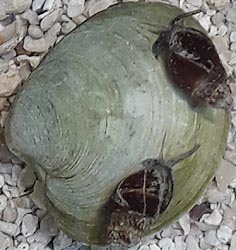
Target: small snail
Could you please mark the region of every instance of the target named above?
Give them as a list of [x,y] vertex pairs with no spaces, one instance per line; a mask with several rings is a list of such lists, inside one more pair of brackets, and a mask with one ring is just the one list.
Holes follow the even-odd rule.
[[151,158],[144,160],[141,164],[143,169],[130,175],[120,182],[117,186],[109,204],[112,208],[110,219],[107,231],[108,237],[111,241],[111,243],[117,243],[125,245],[136,244],[144,234],[146,228],[156,221],[159,216],[166,210],[172,198],[174,185],[172,170],[173,166],[191,156],[195,152],[196,152],[201,145],[195,145],[191,150],[174,157],[170,160],[164,161],[163,156],[163,150],[165,138],[164,137],[160,151],[159,158]]
[[[124,243],[135,242],[141,237],[152,233],[175,220],[195,203],[211,179],[224,151],[229,123],[229,114],[223,109],[215,109],[208,105],[206,109],[212,119],[206,119],[201,112],[195,112],[181,95],[174,90],[171,82],[160,62],[153,55],[152,46],[157,37],[150,30],[151,24],[158,31],[181,11],[175,7],[160,3],[125,3],[107,9],[91,18],[62,39],[46,56],[24,84],[22,91],[18,93],[7,118],[4,134],[6,142],[10,150],[36,172],[43,185],[48,210],[57,225],[73,239],[92,245],[108,245],[116,241],[114,224],[125,222],[130,214],[130,201],[124,188],[134,176],[140,175],[140,180],[153,180],[161,176],[166,180],[155,181],[162,184],[157,195],[160,202],[153,207],[144,208],[142,204],[133,211],[125,232],[133,230],[131,237],[119,232],[118,241]],[[175,156],[183,156],[184,160],[177,157],[174,162],[164,161],[160,155],[161,165],[155,167],[157,155],[163,144],[163,136],[166,132],[167,136],[165,140],[165,159],[171,159]],[[187,24],[199,29],[199,24],[190,17]],[[120,209],[121,213],[117,216],[114,209]],[[179,161],[178,167],[169,168]],[[201,145],[198,150],[192,145]],[[148,197],[140,193],[140,198]]]
[[230,109],[232,102],[230,95],[231,91],[227,83],[227,75],[212,41],[207,35],[195,28],[191,27],[186,27],[184,24],[184,20],[188,17],[201,12],[201,9],[187,13],[180,14],[171,20],[167,30],[162,30],[159,36],[152,46],[153,53],[157,59],[161,54],[165,52],[165,65],[169,74],[175,85],[182,89],[190,98],[190,102],[193,106],[204,105],[205,102],[214,107],[226,108],[226,111]]

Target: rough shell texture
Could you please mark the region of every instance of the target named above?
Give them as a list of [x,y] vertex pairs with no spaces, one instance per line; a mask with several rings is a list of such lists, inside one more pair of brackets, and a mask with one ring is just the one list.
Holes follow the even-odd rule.
[[[102,209],[117,185],[122,179],[140,169],[140,163],[146,159],[158,156],[164,134],[167,134],[164,150],[164,159],[168,159],[190,149],[197,143],[201,145],[200,149],[192,156],[186,159],[173,169],[174,187],[173,198],[167,209],[150,228],[148,232],[155,230],[175,219],[192,205],[208,183],[223,153],[228,125],[228,114],[220,109],[207,108],[195,112],[188,104],[173,88],[164,72],[162,65],[154,57],[151,49],[156,37],[150,30],[159,30],[161,26],[167,26],[169,21],[181,11],[173,7],[158,3],[130,3],[120,6],[116,6],[98,14],[69,34],[50,52],[38,68],[33,72],[21,93],[19,93],[9,115],[5,131],[6,141],[10,149],[18,156],[34,168],[45,185],[45,192],[48,198],[49,211],[61,228],[75,239],[88,243],[106,244],[106,237],[101,233],[105,230],[103,220],[107,212]],[[195,21],[189,20],[188,24],[198,27]]]

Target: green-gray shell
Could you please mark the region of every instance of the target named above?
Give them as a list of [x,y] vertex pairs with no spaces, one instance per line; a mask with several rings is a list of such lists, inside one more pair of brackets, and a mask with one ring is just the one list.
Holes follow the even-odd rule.
[[[96,15],[69,34],[49,53],[40,65],[32,74],[22,90],[17,96],[8,118],[5,131],[6,141],[10,149],[36,171],[44,184],[50,213],[60,227],[69,235],[75,239],[90,244],[106,244],[106,239],[100,236],[105,226],[101,221],[106,211],[101,214],[101,210],[115,188],[122,179],[139,170],[142,161],[148,158],[154,158],[158,156],[164,134],[167,134],[164,150],[164,158],[168,159],[192,148],[196,143],[201,145],[196,153],[173,168],[174,188],[173,197],[167,209],[148,230],[149,234],[174,220],[193,205],[202,192],[213,175],[214,171],[223,155],[228,127],[228,115],[224,110],[208,108],[198,111],[191,109],[181,95],[174,90],[165,73],[162,64],[152,55],[151,47],[157,36],[152,31],[158,31],[181,11],[177,8],[159,3],[130,3],[110,8]],[[199,27],[197,23],[190,18],[187,23]]]

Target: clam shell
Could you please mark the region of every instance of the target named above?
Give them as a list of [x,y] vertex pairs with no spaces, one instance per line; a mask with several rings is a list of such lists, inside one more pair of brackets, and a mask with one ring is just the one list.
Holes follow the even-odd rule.
[[[193,205],[211,179],[224,151],[229,121],[229,116],[224,110],[207,107],[202,110],[193,110],[186,101],[172,86],[161,64],[152,54],[152,45],[158,36],[151,32],[154,28],[157,32],[181,11],[177,8],[159,3],[129,3],[119,6],[115,6],[96,15],[69,34],[50,52],[39,66],[32,74],[13,104],[6,124],[5,135],[8,146],[18,157],[34,168],[44,185],[49,209],[57,224],[68,234],[75,239],[90,244],[106,244],[107,239],[102,233],[106,226],[103,222],[106,212],[104,206],[119,182],[129,175],[141,169],[141,164],[145,159],[158,157],[163,137],[166,132],[166,140],[164,148],[164,159],[169,159],[191,149],[196,143],[201,145],[197,152],[174,167],[173,172],[174,190],[172,199],[167,209],[150,227],[147,233],[151,233],[174,220]],[[187,23],[199,28],[198,24],[190,18]]]

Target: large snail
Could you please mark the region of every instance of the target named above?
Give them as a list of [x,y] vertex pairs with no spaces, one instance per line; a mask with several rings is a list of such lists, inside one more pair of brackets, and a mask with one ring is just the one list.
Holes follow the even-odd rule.
[[[193,205],[211,179],[224,151],[228,126],[229,115],[225,109],[212,107],[207,104],[197,108],[193,107],[173,85],[164,68],[162,61],[154,55],[153,45],[157,39],[157,32],[169,25],[170,20],[180,13],[180,9],[159,3],[129,3],[112,7],[96,15],[69,34],[49,53],[41,64],[31,75],[23,90],[18,94],[9,114],[5,129],[5,136],[8,147],[21,159],[34,168],[44,185],[49,211],[56,222],[66,233],[75,239],[90,244],[106,245],[114,243],[133,244],[143,236],[151,233],[174,220]],[[186,24],[201,30],[200,26],[190,17],[185,20]]]

